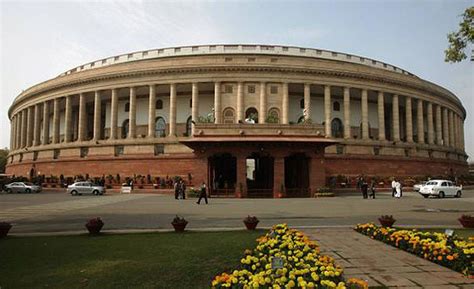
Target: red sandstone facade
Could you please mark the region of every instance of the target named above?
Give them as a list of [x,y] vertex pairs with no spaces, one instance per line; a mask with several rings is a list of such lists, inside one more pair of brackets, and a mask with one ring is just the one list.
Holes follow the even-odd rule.
[[335,52],[293,47],[253,45],[217,45],[161,49],[118,56],[84,65],[24,91],[12,104],[9,113],[12,124],[12,141],[7,172],[18,176],[53,175],[73,176],[86,174],[96,177],[120,174],[123,178],[137,175],[157,177],[191,176],[194,186],[206,181],[214,195],[224,194],[245,197],[271,196],[275,197],[308,196],[327,184],[329,178],[338,176],[353,177],[360,175],[382,178],[392,177],[459,176],[467,173],[463,126],[466,113],[460,101],[450,92],[441,87],[423,80],[399,68],[373,60]]

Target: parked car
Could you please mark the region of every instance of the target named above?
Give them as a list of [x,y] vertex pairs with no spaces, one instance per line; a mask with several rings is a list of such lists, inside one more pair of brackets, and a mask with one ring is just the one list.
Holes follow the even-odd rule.
[[67,192],[74,196],[75,195],[89,194],[96,195],[102,195],[105,193],[105,189],[103,186],[95,184],[91,182],[77,182],[67,187]]
[[453,196],[459,198],[462,194],[462,186],[457,186],[452,182],[448,180],[430,180],[422,187],[419,192],[424,198],[428,198],[430,196],[436,196],[440,198],[444,198],[446,196]]
[[8,193],[38,193],[42,191],[42,187],[28,182],[12,182],[14,183],[6,184],[4,190]]
[[419,192],[421,188],[425,185],[426,185],[427,182],[425,181],[414,185],[413,188],[413,189],[415,192]]

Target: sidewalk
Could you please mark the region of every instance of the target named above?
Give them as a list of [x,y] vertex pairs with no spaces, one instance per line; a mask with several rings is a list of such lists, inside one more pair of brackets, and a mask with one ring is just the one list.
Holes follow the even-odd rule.
[[328,228],[322,229],[307,229],[303,230],[312,239],[317,241],[320,245],[322,253],[329,255],[335,258],[337,263],[343,267],[346,278],[356,277],[368,281],[369,286],[378,286],[410,288],[437,288],[441,289],[460,288],[470,289],[474,288],[474,279],[468,279],[461,274],[423,259],[401,250],[372,239],[356,232],[351,229],[337,228],[332,229]]

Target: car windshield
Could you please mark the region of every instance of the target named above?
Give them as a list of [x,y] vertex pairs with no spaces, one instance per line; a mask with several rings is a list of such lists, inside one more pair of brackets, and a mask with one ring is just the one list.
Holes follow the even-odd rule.
[[437,182],[433,181],[431,182],[427,182],[426,185],[437,185]]

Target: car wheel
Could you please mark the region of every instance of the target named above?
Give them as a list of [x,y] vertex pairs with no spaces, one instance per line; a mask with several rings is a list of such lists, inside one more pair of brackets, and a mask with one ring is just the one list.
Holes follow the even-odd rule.
[[423,195],[424,198],[428,198],[430,196],[428,195]]
[[439,192],[439,198],[444,198],[445,196],[444,192]]
[[456,198],[460,198],[462,194],[462,192],[460,191],[458,191],[455,196]]
[[31,190],[29,189],[27,189],[26,188],[25,193],[30,194],[31,192]]
[[99,195],[99,191],[95,190],[93,191],[93,195],[98,196]]
[[72,192],[71,190],[71,195],[76,196],[78,195],[78,192],[74,190]]
[[6,193],[9,194],[13,193],[12,192],[12,190],[8,188],[7,190],[6,188]]

